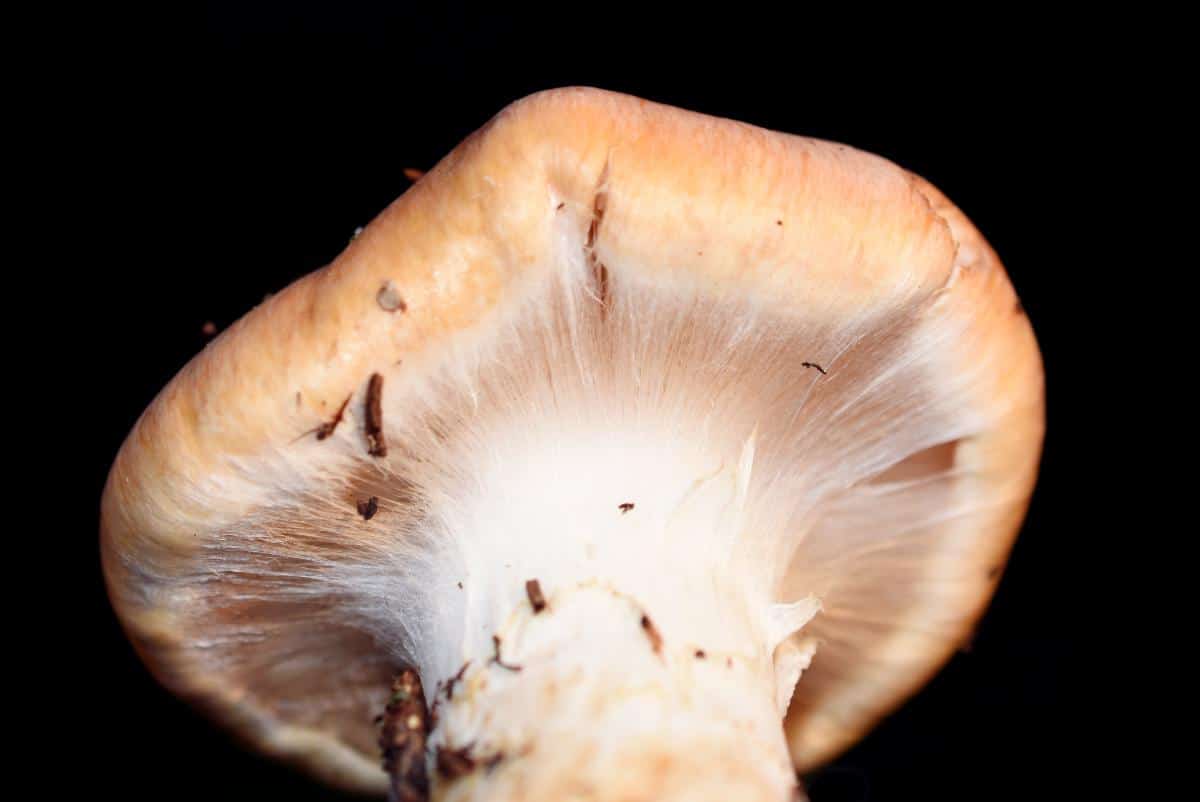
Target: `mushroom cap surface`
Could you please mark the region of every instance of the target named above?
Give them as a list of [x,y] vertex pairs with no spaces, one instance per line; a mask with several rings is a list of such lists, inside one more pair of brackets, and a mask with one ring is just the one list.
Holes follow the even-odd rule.
[[[814,472],[798,484],[795,552],[780,576],[781,599],[817,594],[823,607],[804,635],[817,638],[817,653],[797,686],[785,724],[797,768],[808,769],[836,755],[919,688],[968,637],[994,589],[1034,485],[1043,430],[1043,378],[1036,340],[998,258],[967,218],[930,184],[881,158],[838,144],[778,133],[598,90],[573,88],[535,94],[504,109],[371,222],[333,263],[278,292],[217,337],[172,380],[140,418],[115,459],[102,501],[102,557],[111,600],[133,644],[159,680],[254,746],[347,789],[382,789],[372,718],[381,708],[400,660],[362,616],[375,565],[402,572],[385,547],[391,537],[416,542],[443,475],[467,414],[498,415],[500,388],[559,382],[567,369],[530,358],[538,349],[569,362],[569,339],[529,334],[591,316],[572,331],[606,344],[589,356],[625,353],[624,333],[660,325],[672,335],[639,339],[646,368],[710,383],[712,403],[728,403],[731,432],[756,426],[765,475]],[[371,375],[383,381],[385,455],[369,454]],[[582,312],[554,293],[561,282],[585,284],[597,307]],[[425,621],[403,621],[408,642],[432,636]],[[620,385],[626,361],[596,373]],[[358,510],[367,497],[380,500],[368,521]]]

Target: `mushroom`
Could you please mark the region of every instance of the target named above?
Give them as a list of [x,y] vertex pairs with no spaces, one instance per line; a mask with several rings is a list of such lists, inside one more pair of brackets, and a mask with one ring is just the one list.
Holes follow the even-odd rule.
[[427,704],[392,726],[421,731],[432,797],[445,800],[787,800],[798,796],[797,773],[832,758],[918,689],[967,638],[993,591],[1032,490],[1043,431],[1043,375],[1036,341],[997,256],[963,214],[923,179],[868,153],[586,88],[541,92],[507,107],[373,220],[333,263],[277,293],[222,334],[177,375],[144,413],[117,456],[102,499],[102,551],[109,594],[129,636],[156,677],[251,745],[340,787],[418,799],[422,790],[381,770],[377,714],[397,708],[393,678],[416,668]]

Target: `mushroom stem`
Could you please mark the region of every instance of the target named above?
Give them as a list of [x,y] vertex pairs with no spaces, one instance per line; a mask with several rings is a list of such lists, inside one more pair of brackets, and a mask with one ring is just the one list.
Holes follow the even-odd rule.
[[547,607],[536,616],[528,606],[513,613],[495,643],[501,654],[474,661],[452,697],[439,699],[439,723],[430,740],[434,747],[470,757],[472,771],[434,774],[433,799],[448,802],[519,800],[530,802],[571,799],[618,800],[789,802],[800,795],[784,736],[773,662],[765,650],[699,650],[696,643],[678,641],[666,627],[661,632],[636,600],[599,583],[574,586],[551,595]]

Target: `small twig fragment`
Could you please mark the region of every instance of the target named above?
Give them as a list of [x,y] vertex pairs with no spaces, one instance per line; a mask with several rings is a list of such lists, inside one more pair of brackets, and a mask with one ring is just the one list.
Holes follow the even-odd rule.
[[526,593],[532,608],[535,615],[541,612],[546,606],[546,602],[539,583],[538,579],[530,579],[525,584]]
[[332,419],[320,425],[314,430],[318,441],[326,439],[333,434],[336,429],[343,419],[345,410],[352,396],[347,396],[337,410]]
[[375,515],[378,510],[378,497],[372,496],[366,500],[359,500],[356,505],[358,513],[365,520],[369,521]]
[[444,688],[445,694],[445,698],[448,700],[452,699],[455,686],[461,681],[471,662],[469,659],[462,665],[457,673],[447,680]]
[[663,640],[661,635],[648,615],[643,614],[641,618],[641,626],[650,641],[652,648],[655,653],[661,653]]
[[507,670],[514,672],[519,672],[523,669],[520,665],[509,664],[504,662],[501,657],[501,637],[494,635],[492,638],[494,646],[494,656],[489,661]]
[[801,363],[802,367],[806,368],[815,369],[819,371],[822,375],[827,375],[826,370],[818,364],[813,362],[805,361]]
[[375,372],[370,378],[368,385],[365,404],[365,420],[364,429],[367,442],[369,455],[376,457],[383,457],[387,455],[387,448],[383,432],[382,407],[382,398],[383,378],[381,374]]

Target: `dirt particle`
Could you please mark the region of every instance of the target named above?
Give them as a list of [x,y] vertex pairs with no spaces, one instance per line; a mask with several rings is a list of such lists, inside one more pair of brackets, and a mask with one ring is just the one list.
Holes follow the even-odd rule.
[[525,584],[526,593],[532,608],[535,615],[541,612],[546,606],[546,602],[539,583],[538,579],[530,579]]
[[438,746],[436,754],[436,765],[439,775],[447,780],[454,780],[470,773],[475,770],[476,762],[470,753],[472,747],[468,746],[457,749],[453,749],[443,746]]
[[805,361],[801,363],[802,367],[810,369],[815,369],[819,371],[822,375],[827,375],[827,371],[823,367],[816,363],[812,362]]
[[414,183],[420,180],[426,173],[424,171],[417,168],[405,167],[402,171],[405,178]]
[[634,509],[635,504],[631,502],[626,502],[619,505],[618,504],[618,508],[622,514],[626,514]]
[[701,660],[706,659],[707,656],[705,650],[701,649],[697,649],[694,653],[694,657]]
[[365,500],[359,500],[356,505],[358,514],[366,521],[371,520],[378,510],[378,497],[372,496]]
[[206,321],[202,324],[201,333],[206,337],[212,337],[216,335],[218,331],[216,324],[212,321]]

